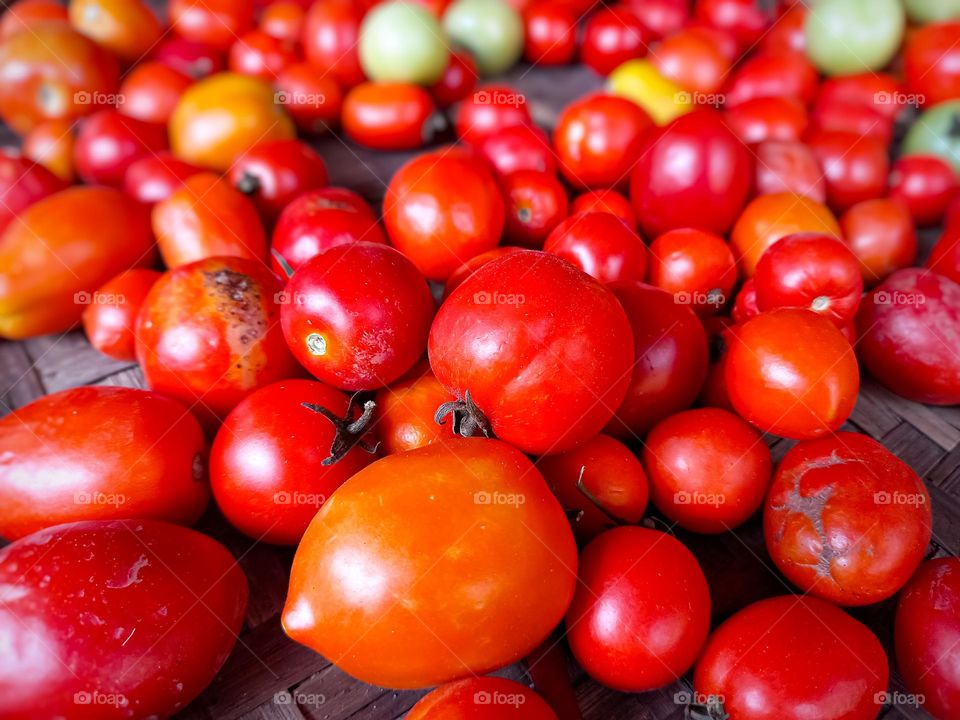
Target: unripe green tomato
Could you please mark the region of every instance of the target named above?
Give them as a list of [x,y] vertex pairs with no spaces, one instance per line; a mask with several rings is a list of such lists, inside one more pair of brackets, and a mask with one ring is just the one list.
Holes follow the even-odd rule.
[[449,62],[449,53],[444,32],[436,18],[420,4],[414,2],[398,1],[376,5],[366,16],[361,24],[359,43],[359,57],[362,68],[367,77],[372,80],[431,85],[439,79]]
[[922,24],[960,18],[960,0],[903,0],[907,14],[911,21]]
[[812,63],[826,75],[838,75],[860,73],[885,67],[893,57],[900,46],[905,31],[905,15],[901,0],[816,0],[810,7],[805,23],[805,32],[808,56]]
[[508,4],[502,0],[458,0],[449,7],[443,17],[443,25],[452,41],[468,50],[474,58],[481,73],[485,75],[492,75],[506,71],[518,61],[523,50],[524,34],[522,21],[518,13]]
[[924,112],[916,119],[905,136],[902,148],[902,155],[936,155],[951,165],[956,173],[960,174],[960,100],[952,100],[935,105]]

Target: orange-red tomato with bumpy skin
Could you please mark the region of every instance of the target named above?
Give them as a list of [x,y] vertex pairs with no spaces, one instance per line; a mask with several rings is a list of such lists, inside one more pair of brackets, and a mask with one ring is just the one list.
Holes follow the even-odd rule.
[[557,720],[557,715],[540,695],[527,686],[505,678],[495,677],[474,677],[443,685],[427,694],[405,715],[405,720]]
[[282,285],[262,262],[238,257],[221,257],[202,260],[170,270],[153,287],[143,305],[136,325],[137,357],[147,383],[151,388],[178,399],[190,407],[208,430],[214,429],[230,410],[256,388],[302,373],[287,347],[280,328],[278,299]]
[[48,395],[0,419],[0,443],[4,449],[4,461],[0,467],[0,536],[12,540],[63,522],[125,518],[152,518],[188,525],[196,522],[206,507],[211,493],[206,478],[206,445],[201,428],[183,405],[158,393],[133,388],[97,386],[75,388]]
[[764,507],[764,530],[769,554],[783,574],[802,590],[839,605],[854,606],[873,604],[894,595],[907,581],[922,561],[931,537],[932,519],[929,494],[917,473],[874,439],[857,433],[840,432],[835,435],[799,443],[789,451],[779,465]]
[[136,357],[134,331],[137,315],[149,291],[162,274],[152,269],[138,268],[123,272],[110,280],[89,296],[90,303],[83,312],[82,319],[84,330],[91,345],[104,354],[114,359],[134,361]]
[[916,259],[918,244],[915,226],[908,209],[901,201],[889,198],[878,198],[853,205],[841,216],[840,223],[843,240],[857,258],[865,286],[873,286],[897,270],[912,265]]
[[184,73],[158,61],[148,61],[138,65],[125,75],[120,87],[120,94],[123,98],[123,103],[117,108],[123,115],[147,122],[165,125],[169,120],[181,96],[194,81]]
[[0,633],[10,645],[0,669],[0,715],[10,720],[34,720],[40,717],[68,717],[78,720],[118,720],[131,717],[170,717],[186,706],[211,682],[231,652],[243,624],[248,595],[247,579],[229,551],[215,540],[192,530],[153,520],[119,520],[70,523],[40,531],[0,550],[0,586],[6,589],[0,613]]
[[237,38],[253,26],[254,5],[252,0],[171,0],[168,7],[170,26],[180,37],[221,50],[229,48]]
[[378,391],[376,397],[376,418],[374,429],[379,440],[381,452],[386,455],[418,448],[454,436],[451,423],[440,425],[435,422],[434,416],[439,406],[455,399],[439,382],[430,370],[428,363],[422,362],[413,367],[406,375],[387,387]]
[[666,233],[656,238],[650,246],[651,262],[649,283],[672,294],[678,302],[686,301],[699,316],[714,315],[728,302],[737,278],[736,263],[729,245],[720,237],[707,232],[691,228],[680,228]]
[[152,265],[156,258],[147,210],[117,190],[98,187],[74,187],[51,195],[31,205],[8,226],[0,238],[0,337],[19,339],[67,330],[78,321],[85,306],[82,301],[105,282],[120,272],[133,267]]
[[426,90],[414,84],[394,82],[364,82],[353,87],[344,98],[341,122],[344,130],[349,137],[360,145],[380,150],[404,150],[418,148],[431,140],[436,130],[440,127],[433,100]]
[[150,8],[143,0],[69,0],[69,18],[74,28],[114,54],[127,63],[136,63],[149,53],[162,38],[163,30],[159,21]]
[[609,213],[593,212],[570,216],[554,228],[544,243],[544,251],[557,255],[604,283],[624,281],[643,281],[646,275],[648,251],[641,238],[619,218]]
[[365,682],[383,687],[418,688],[485,673],[516,661],[535,649],[561,621],[573,595],[576,578],[576,546],[565,515],[540,475],[523,453],[501,441],[483,439],[453,439],[383,458],[356,474],[319,510],[296,551],[282,621],[288,636],[335,660],[339,668]]

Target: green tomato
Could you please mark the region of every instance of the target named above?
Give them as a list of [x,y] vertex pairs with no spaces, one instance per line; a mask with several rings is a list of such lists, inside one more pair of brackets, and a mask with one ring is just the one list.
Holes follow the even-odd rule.
[[430,85],[438,81],[449,61],[449,51],[444,33],[437,19],[421,5],[413,2],[398,1],[379,4],[366,15],[360,28],[359,55],[362,68],[367,77],[376,81],[400,82]]
[[960,0],[904,0],[907,14],[911,21],[922,24],[960,18]]
[[952,165],[956,173],[960,174],[960,99],[941,103],[927,110],[918,117],[909,129],[903,143],[902,155],[935,155]]
[[890,62],[900,46],[905,31],[905,15],[901,0],[817,0],[810,5],[805,24],[808,59],[826,75],[854,74],[883,68]]
[[524,38],[523,23],[517,12],[503,0],[458,0],[449,7],[443,17],[443,25],[453,42],[467,49],[473,56],[481,73],[485,75],[498,74],[508,69],[518,61],[522,52]]

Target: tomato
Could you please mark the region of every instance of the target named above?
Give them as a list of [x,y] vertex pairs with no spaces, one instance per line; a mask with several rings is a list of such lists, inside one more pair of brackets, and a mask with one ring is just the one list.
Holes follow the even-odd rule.
[[[486,0],[455,0],[443,14],[443,29],[450,42],[469,51],[474,58],[482,75],[491,76],[504,73],[518,61],[522,54],[524,39],[524,27],[520,14],[505,2],[491,3]],[[577,12],[577,17],[583,14],[592,2]]]
[[801,53],[806,53],[806,40],[804,26],[809,9],[802,3],[781,3],[781,13],[766,30],[759,41],[758,47],[761,52],[776,52],[791,51]]
[[364,82],[352,88],[343,100],[342,123],[347,135],[358,144],[381,150],[401,150],[418,148],[430,141],[442,125],[430,94],[423,88],[412,84],[388,82]]
[[135,330],[137,358],[148,386],[188,405],[208,430],[214,429],[228,412],[255,389],[300,372],[284,341],[279,323],[280,282],[261,262],[237,257],[222,257],[205,259],[169,270],[151,289],[138,317]]
[[496,677],[474,677],[441,686],[429,693],[416,704],[406,716],[406,720],[516,720],[557,720],[557,715],[541,696],[526,686],[508,679]]
[[569,207],[569,214],[572,215],[595,212],[607,212],[620,218],[630,229],[635,230],[637,225],[634,213],[628,199],[618,192],[611,189],[587,190],[573,198]]
[[159,21],[149,6],[141,0],[71,0],[68,6],[70,22],[74,28],[123,60],[130,63],[137,62],[153,49],[162,36],[163,30]]
[[[726,386],[725,368],[727,349],[731,342],[728,335],[733,332],[734,321],[732,317],[726,316],[713,316],[704,319],[704,327],[707,333],[710,363],[705,380],[698,399],[700,405],[734,411]],[[744,285],[752,284],[752,280]]]
[[756,97],[729,108],[724,113],[724,118],[729,128],[746,144],[754,144],[769,141],[799,141],[807,129],[808,121],[806,109],[800,101],[793,97]]
[[741,276],[748,277],[753,275],[759,260],[765,251],[782,237],[799,232],[817,232],[840,237],[840,228],[838,222],[826,206],[810,198],[792,193],[778,193],[757,197],[748,204],[734,226],[730,238],[731,246],[737,258]]
[[905,26],[905,13],[902,3],[897,0],[819,0],[816,11],[808,13],[805,24],[806,45],[807,55],[823,74],[832,76],[879,70],[888,65],[900,46]]
[[[576,547],[564,513],[535,467],[517,449],[495,440],[459,438],[384,457],[353,476],[317,514],[296,551],[283,618],[284,629],[293,639],[335,659],[342,670],[367,683],[394,688],[422,687],[493,670],[516,661],[538,646],[561,620],[571,600],[576,580]],[[357,562],[370,582],[355,583]],[[464,474],[465,465],[477,472]],[[358,622],[365,630],[358,636]]]
[[189,76],[160,62],[150,61],[138,65],[123,78],[119,93],[124,98],[118,109],[123,115],[150,123],[166,124],[181,96],[193,81]]
[[956,283],[960,283],[960,236],[954,221],[949,221],[939,240],[935,243],[927,260],[925,266],[944,277],[949,279]]
[[762,431],[794,439],[813,438],[835,430],[848,418],[853,409],[859,387],[859,370],[852,348],[830,319],[805,309],[785,308],[763,313],[747,321],[737,329],[726,361],[726,380],[731,401],[738,413]]
[[519,170],[501,178],[500,183],[504,195],[505,205],[505,217],[504,238],[509,242],[528,247],[538,247],[556,229],[567,216],[568,202],[566,190],[552,173],[532,170]]
[[573,449],[601,430],[625,394],[634,350],[624,339],[632,337],[628,320],[613,294],[594,279],[552,254],[517,250],[476,269],[441,305],[430,332],[429,351],[430,365],[441,384],[461,401],[450,409],[459,434],[491,433],[530,454],[547,454]]
[[607,75],[627,60],[645,57],[652,34],[644,25],[640,16],[629,8],[624,6],[601,6],[586,20],[580,51],[582,62],[601,75]]
[[908,37],[904,49],[904,69],[907,86],[911,93],[915,94],[922,105],[933,105],[941,102],[960,98],[960,49],[956,45],[957,38],[960,33],[960,20],[926,24]]
[[372,210],[361,197],[352,191],[342,188],[329,187],[304,193],[292,201],[281,213],[272,234],[273,268],[280,277],[285,274],[284,269],[276,257],[278,253],[288,266],[295,271],[309,259],[334,246],[364,241],[386,244],[386,238]]
[[444,284],[444,289],[443,298],[446,299],[458,286],[478,269],[484,265],[504,255],[523,250],[524,248],[509,246],[499,246],[493,249],[472,257],[455,270],[448,278]]
[[505,128],[520,125],[532,125],[533,121],[526,103],[526,96],[511,86],[505,85],[483,85],[460,103],[454,119],[454,128],[458,137],[465,143],[476,146],[480,144],[488,137]]
[[65,188],[67,184],[44,166],[19,155],[14,151],[0,148],[0,232],[7,228],[16,217],[34,203]]
[[519,170],[541,171],[556,175],[558,164],[548,137],[544,131],[534,125],[518,125],[504,128],[489,135],[478,145],[477,150],[501,176],[506,176]]
[[174,0],[170,0],[168,7],[170,26],[181,37],[195,42],[199,42],[220,50],[225,50],[231,46],[237,37],[242,35],[253,27],[253,0]]
[[73,150],[75,142],[74,123],[64,119],[56,119],[42,122],[29,131],[23,138],[21,149],[23,156],[44,167],[59,178],[69,183],[75,181],[75,173],[73,163]]
[[756,168],[755,189],[757,195],[765,195],[787,193],[804,196],[821,205],[826,202],[826,187],[817,158],[808,146],[799,142],[769,140],[761,143],[754,148],[756,159]]
[[131,267],[151,266],[156,258],[147,210],[116,190],[97,187],[76,187],[54,193],[32,204],[10,223],[0,238],[0,337],[18,339],[65,331],[79,321],[84,305],[79,302],[116,274]]
[[651,259],[650,284],[672,294],[677,302],[690,305],[700,315],[710,315],[716,313],[729,299],[737,279],[736,263],[732,252],[726,242],[718,236],[700,230],[685,228],[670,231],[656,238],[650,247]]
[[598,434],[580,447],[567,452],[540,458],[536,464],[553,492],[567,512],[576,538],[581,542],[588,542],[602,532],[620,524],[635,524],[641,521],[647,506],[649,492],[646,474],[638,459],[624,444],[607,435]]
[[690,18],[690,3],[686,0],[626,0],[625,4],[640,20],[643,26],[653,38],[661,38],[679,31],[687,22]]
[[383,205],[383,219],[391,243],[412,261],[427,279],[442,281],[466,259],[497,246],[504,225],[505,209],[500,190],[491,173],[482,162],[457,153],[424,153],[410,160],[395,173],[388,186]]
[[913,22],[919,24],[950,19],[960,16],[960,5],[954,0],[905,0],[904,4],[908,18]]
[[828,78],[819,85],[816,102],[817,105],[847,106],[864,106],[893,121],[902,111],[906,95],[900,82],[890,74],[879,72],[859,72],[859,73]]
[[309,134],[319,134],[337,126],[341,115],[343,100],[343,93],[336,80],[323,74],[317,66],[304,62],[287,65],[276,77],[274,84],[276,88],[275,101],[281,104],[293,120],[300,131]]
[[348,88],[363,82],[365,77],[360,65],[358,46],[362,12],[352,0],[321,0],[310,5],[304,24],[301,41],[306,59],[324,75],[330,74],[341,87]]
[[136,317],[150,289],[162,274],[154,270],[140,268],[125,271],[110,280],[89,296],[90,305],[83,310],[82,319],[84,330],[91,345],[104,354],[114,359],[130,361],[135,361],[135,339],[134,332]]
[[736,38],[741,48],[748,49],[757,43],[773,21],[772,13],[764,6],[760,6],[750,0],[700,0],[696,5],[696,19],[710,26],[730,31]]
[[442,386],[430,370],[427,362],[419,362],[404,377],[377,392],[375,399],[377,409],[375,429],[382,453],[388,455],[425,446],[443,439],[454,437],[451,424],[438,425],[434,419],[437,408],[444,403],[456,400]]
[[220,73],[199,81],[185,91],[171,116],[169,128],[171,147],[177,156],[188,162],[220,171],[227,171],[239,156],[254,144],[271,140],[292,139],[295,133],[292,121],[274,100],[274,93],[268,83],[258,79],[232,73]]
[[68,21],[68,12],[66,7],[56,0],[17,0],[7,6],[5,11],[0,18],[0,41],[6,40],[13,35],[25,29],[31,28],[40,23],[59,20]]
[[225,67],[225,59],[221,50],[204,44],[177,37],[173,37],[159,44],[153,54],[153,59],[196,80],[221,72]]
[[170,152],[164,151],[154,154],[145,155],[134,161],[128,166],[124,176],[123,189],[126,194],[143,203],[152,205],[168,198],[189,178],[204,171],[199,168],[176,158]]
[[258,22],[258,28],[271,37],[291,43],[296,46],[300,42],[306,15],[307,5],[297,0],[281,0],[269,3],[260,14]]
[[670,294],[654,287],[635,282],[613,284],[611,288],[626,311],[632,330],[636,360],[633,367],[626,396],[605,431],[626,441],[644,435],[652,426],[664,418],[690,406],[697,396],[706,374],[708,359],[707,339],[702,324],[688,305],[680,303]]
[[890,177],[889,196],[905,204],[914,222],[922,226],[934,225],[941,221],[950,203],[957,195],[960,183],[951,166],[944,160],[936,156],[915,155],[901,157],[894,162]]
[[681,115],[691,112],[696,107],[691,94],[675,82],[663,76],[649,59],[632,59],[621,64],[610,73],[606,85],[607,92],[628,99],[647,112],[655,124],[659,126],[666,125]]
[[644,144],[644,135],[653,123],[644,110],[629,100],[605,93],[595,93],[575,101],[567,106],[560,115],[553,136],[553,143],[563,176],[577,188],[602,188],[625,187],[632,167],[637,162]]
[[594,212],[569,217],[553,229],[543,246],[545,251],[559,256],[590,275],[605,283],[621,281],[641,281],[645,278],[647,265],[647,250],[641,238],[619,218],[609,213]]
[[845,101],[829,102],[818,101],[812,110],[811,125],[821,131],[834,131],[851,132],[858,135],[874,137],[888,145],[892,142],[895,120],[880,113],[871,105]]
[[828,202],[833,208],[842,211],[859,202],[879,197],[885,193],[889,171],[889,162],[886,144],[874,137],[860,136],[852,132],[830,131],[816,131],[807,141],[821,164],[826,182]]
[[904,138],[901,150],[902,156],[921,155],[935,155],[951,164],[955,173],[960,174],[960,135],[957,131],[960,123],[960,99],[944,102],[926,110],[913,122]]
[[960,559],[952,557],[934,559],[923,564],[901,593],[897,610],[894,633],[897,662],[907,688],[924,698],[923,707],[935,717],[948,718],[960,713],[960,670],[954,661],[955,649],[960,641]]
[[203,172],[189,176],[168,198],[158,202],[152,210],[152,225],[164,263],[171,268],[206,258],[222,256],[240,257],[264,261],[267,255],[267,240],[254,203],[227,181],[212,173]]
[[230,168],[230,180],[235,187],[253,200],[261,216],[268,223],[273,223],[288,204],[304,192],[326,186],[328,179],[326,167],[321,157],[306,143],[293,139],[266,141],[255,144],[241,156]]
[[889,667],[885,652],[879,641],[868,628],[839,609],[815,598],[787,595],[759,601],[738,612],[717,628],[708,641],[695,669],[693,683],[698,696],[711,701],[717,715],[754,720],[805,720],[813,717],[834,720],[875,720],[883,707],[876,701],[887,689]]
[[449,107],[462,100],[466,99],[475,89],[479,76],[475,62],[468,52],[462,50],[452,49],[450,53],[450,59],[439,80],[428,88],[431,95],[437,105],[443,108]]
[[419,85],[429,85],[438,81],[449,60],[449,52],[444,33],[436,16],[418,2],[384,3],[377,2],[366,14],[361,25],[358,52],[361,66],[366,76],[372,81]]
[[688,29],[664,39],[651,54],[651,60],[663,76],[672,80],[695,95],[712,94],[718,92],[732,66],[716,42],[705,34],[694,29]]
[[867,371],[893,392],[914,401],[937,405],[955,405],[960,403],[960,362],[955,351],[955,339],[960,331],[960,285],[934,272],[917,268],[908,268],[894,273],[865,297],[856,320],[859,337],[857,349]]
[[596,538],[581,553],[578,586],[566,618],[567,636],[573,656],[589,675],[606,686],[625,692],[649,691],[670,684],[691,667],[707,637],[710,621],[710,597],[706,579],[693,554],[674,537],[658,531],[637,527],[621,527],[606,532]]
[[297,48],[292,41],[275,38],[262,30],[254,29],[248,31],[236,39],[230,47],[227,63],[231,72],[259,78],[269,82],[275,79],[284,69],[298,60]]
[[563,65],[571,62],[575,56],[577,47],[576,36],[576,29],[578,14],[568,6],[560,3],[538,0],[526,8],[523,13],[524,31],[524,57],[528,62],[541,66]]
[[782,573],[802,590],[840,605],[856,606],[876,603],[891,596],[904,585],[922,561],[931,537],[930,499],[923,482],[909,466],[872,438],[857,433],[841,432],[828,437],[799,443],[787,453],[778,467],[764,508],[764,530],[769,553]]
[[846,211],[840,219],[843,240],[857,258],[865,285],[871,286],[879,282],[895,271],[913,264],[917,253],[917,235],[908,209],[898,201],[881,198],[856,204]]
[[645,136],[645,144],[631,174],[630,187],[631,200],[642,230],[647,236],[654,237],[675,228],[691,227],[722,235],[728,231],[738,216],[748,196],[752,171],[750,155],[743,143],[726,127],[719,113],[708,110],[698,110],[678,118],[665,127],[652,131]]
[[756,290],[754,279],[751,277],[744,282],[736,297],[731,313],[732,318],[735,323],[742,323],[761,313],[757,305]]
[[164,151],[168,147],[165,127],[121,115],[117,110],[102,110],[88,117],[81,123],[74,147],[74,163],[77,173],[85,183],[122,187],[125,172],[132,162],[145,155]]
[[75,120],[96,110],[100,106],[116,104],[119,70],[117,61],[110,53],[62,22],[43,22],[28,31],[16,33],[0,44],[0,118],[17,133],[24,134],[45,120],[56,119]]
[[760,52],[751,56],[736,69],[730,77],[725,89],[725,102],[730,108],[754,99],[764,97],[782,97],[795,99],[806,105],[812,101],[816,92],[819,78],[816,70],[803,54],[782,52],[764,53]]

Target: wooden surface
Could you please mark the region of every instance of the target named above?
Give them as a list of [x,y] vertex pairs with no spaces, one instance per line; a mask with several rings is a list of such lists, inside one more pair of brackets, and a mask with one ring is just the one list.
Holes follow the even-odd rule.
[[[251,597],[245,628],[234,652],[213,685],[179,716],[183,718],[256,719],[390,720],[402,717],[422,693],[387,691],[357,683],[311,651],[285,638],[279,620],[293,550],[257,544],[229,528],[213,507],[201,523],[201,528],[226,544],[238,558],[250,581]],[[867,379],[848,427],[877,438],[926,478],[933,502],[935,543],[930,554],[960,554],[960,408],[930,408],[899,399]],[[133,364],[114,362],[96,353],[78,331],[19,343],[0,343],[0,415],[48,393],[86,383],[143,387],[140,371]],[[715,591],[713,599],[718,619],[760,597],[791,592],[791,587],[773,571],[764,550],[760,525],[756,519],[736,533],[714,538],[679,535],[697,553]],[[687,680],[657,692],[635,695],[621,694],[603,688],[588,679],[571,663],[579,704],[587,720],[658,720],[683,717],[683,707],[675,702],[675,694],[690,688]],[[329,165],[332,183],[353,187],[375,202],[382,196],[387,179],[410,154],[371,153],[334,137],[316,143]],[[523,92],[537,122],[549,129],[564,103],[600,84],[587,69],[542,70],[519,67],[507,79]],[[855,611],[890,648],[893,602]],[[928,717],[924,712],[907,707],[884,709],[883,718]],[[515,665],[503,673],[524,681],[524,668]],[[772,444],[777,460],[790,445],[780,440]],[[892,689],[903,689],[893,668]]]

